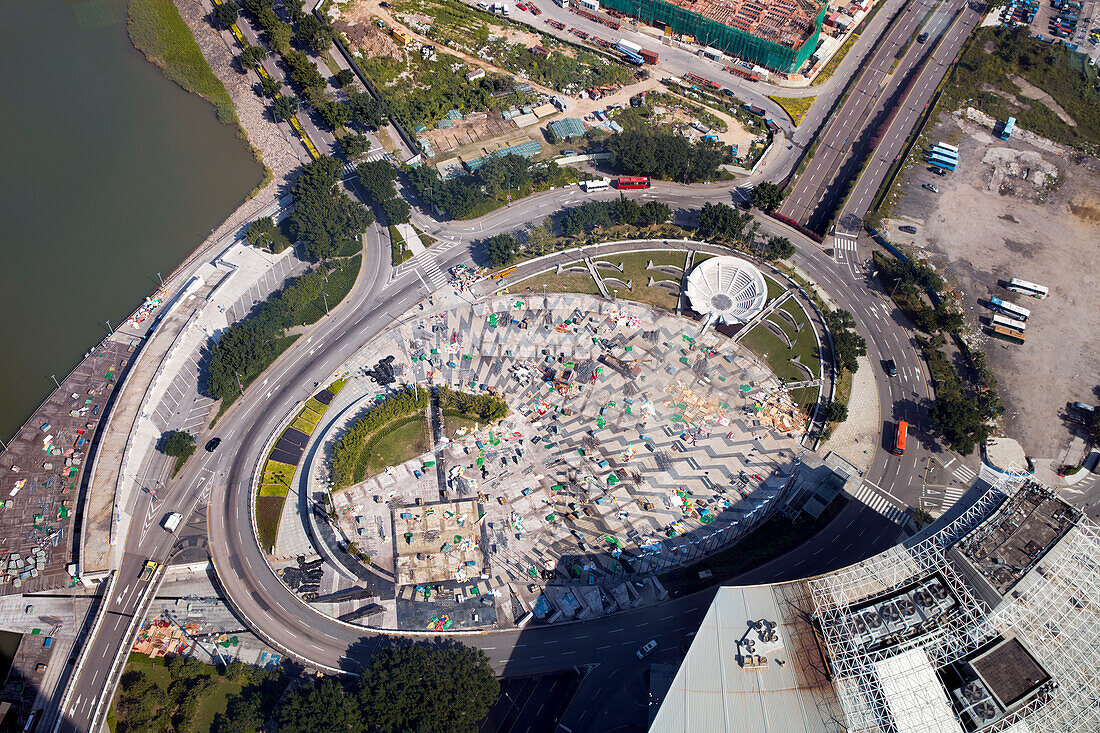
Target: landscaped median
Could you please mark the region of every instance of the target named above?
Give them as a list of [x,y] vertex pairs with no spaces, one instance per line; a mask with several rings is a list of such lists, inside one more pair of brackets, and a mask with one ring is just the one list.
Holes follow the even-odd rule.
[[345,379],[335,381],[325,389],[310,398],[274,443],[267,456],[258,483],[258,490],[256,494],[256,524],[259,541],[262,549],[269,550],[275,546],[283,505],[307,443],[336,394],[344,387]]

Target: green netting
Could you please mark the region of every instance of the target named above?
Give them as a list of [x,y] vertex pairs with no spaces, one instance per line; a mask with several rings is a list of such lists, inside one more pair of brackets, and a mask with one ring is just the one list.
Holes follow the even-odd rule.
[[709,19],[663,0],[601,0],[600,5],[638,18],[647,23],[657,22],[667,24],[674,32],[691,35],[708,46],[716,48],[762,66],[783,72],[794,72],[806,61],[816,48],[827,5],[823,3],[814,23],[814,30],[801,46],[788,48],[737,29]]

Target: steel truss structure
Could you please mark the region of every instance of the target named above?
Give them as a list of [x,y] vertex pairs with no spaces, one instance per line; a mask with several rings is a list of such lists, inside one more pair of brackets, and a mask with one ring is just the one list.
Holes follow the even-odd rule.
[[[1012,593],[991,610],[963,578],[946,552],[988,519],[1024,482],[1006,475],[957,518],[909,546],[898,546],[849,568],[808,581],[818,626],[849,731],[962,730],[951,713],[946,689],[931,689],[936,670],[967,657],[993,638],[1017,636],[1038,657],[1053,679],[1024,705],[982,730],[1001,731],[1025,720],[1028,730],[1056,733],[1100,730],[1100,674],[1096,660],[1100,658],[1100,530],[1083,518],[1035,569],[1024,577]],[[948,607],[913,609],[912,598],[930,583],[943,583],[954,602]],[[866,619],[898,621],[897,609],[904,609],[915,621],[906,626],[899,623],[873,639],[868,632]]]

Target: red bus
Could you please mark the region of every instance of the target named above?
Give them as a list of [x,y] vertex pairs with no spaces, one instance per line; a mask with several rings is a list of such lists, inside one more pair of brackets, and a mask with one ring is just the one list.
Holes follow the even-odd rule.
[[908,423],[903,420],[898,422],[895,435],[895,439],[890,452],[896,455],[903,455],[906,447]]
[[618,177],[616,184],[617,189],[649,189],[651,185],[649,177]]

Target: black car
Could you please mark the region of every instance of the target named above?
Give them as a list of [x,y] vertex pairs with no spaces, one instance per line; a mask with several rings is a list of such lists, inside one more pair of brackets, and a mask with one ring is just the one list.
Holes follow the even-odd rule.
[[887,360],[884,365],[887,375],[891,377],[897,377],[897,369],[896,364],[894,360]]
[[917,43],[923,43],[927,40],[929,36],[929,32],[921,32],[917,37]]
[[209,452],[213,452],[221,443],[221,438],[213,438],[205,444],[205,450]]

